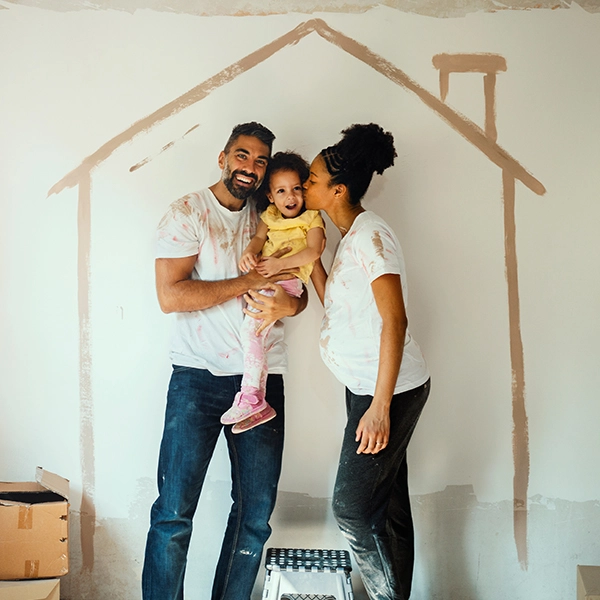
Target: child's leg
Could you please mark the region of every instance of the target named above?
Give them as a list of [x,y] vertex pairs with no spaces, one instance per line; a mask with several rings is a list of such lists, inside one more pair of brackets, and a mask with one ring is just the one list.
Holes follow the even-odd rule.
[[288,280],[284,280],[277,282],[290,296],[299,297],[302,295],[303,289],[303,285],[301,280],[295,277]]
[[[257,336],[257,330],[262,324],[262,320],[246,316],[241,328],[242,346],[244,353],[244,372],[241,385],[241,391],[249,390],[256,391],[264,399],[266,387],[266,380],[268,372],[267,352],[268,342],[268,336],[274,323],[270,325]],[[267,296],[271,296],[275,293],[271,290],[260,290],[260,293]]]
[[[233,424],[258,414],[270,407],[265,400],[266,381],[268,373],[267,354],[266,350],[268,334],[272,326],[268,327],[257,336],[256,332],[263,321],[247,316],[244,319],[240,333],[244,355],[244,372],[241,385],[241,390],[236,394],[233,405],[221,418],[222,424]],[[273,290],[261,290],[260,293],[269,296],[273,295]],[[270,418],[275,417],[275,412],[271,409],[272,414]]]
[[[246,316],[243,323],[241,332],[244,355],[244,373],[241,386],[242,393],[247,389],[258,390],[259,395],[264,398],[268,368],[267,356],[268,336],[274,323],[268,326],[260,335],[256,335],[256,331],[263,321]],[[291,296],[300,297],[303,289],[302,281],[294,277],[293,279],[276,282]],[[272,290],[260,290],[260,293],[269,297],[275,295]]]
[[[245,368],[240,394],[242,399],[247,393],[252,394],[257,384],[262,399],[264,395],[268,371],[267,356],[268,336],[273,324],[263,331],[261,335],[257,336],[256,331],[262,321],[246,317],[245,321],[253,321],[248,325],[249,333],[244,331],[246,323],[242,326],[243,338],[247,334],[249,338],[244,339],[245,360],[244,364]],[[276,413],[266,401],[265,408],[250,415],[244,419],[237,422],[232,429],[232,433],[239,433],[253,428],[275,417]],[[290,296],[300,297],[303,291],[303,284],[298,278],[278,282]],[[264,290],[265,295],[272,296],[274,292],[270,290]]]

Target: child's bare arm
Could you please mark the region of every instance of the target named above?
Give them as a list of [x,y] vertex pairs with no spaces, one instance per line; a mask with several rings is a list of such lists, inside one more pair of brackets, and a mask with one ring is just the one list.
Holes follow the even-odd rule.
[[267,234],[267,225],[261,220],[258,225],[254,236],[244,251],[238,265],[240,270],[243,272],[248,272],[257,266],[259,261],[258,256],[266,240]]
[[325,247],[325,231],[320,227],[316,227],[307,231],[307,248],[291,256],[279,258],[267,257],[262,258],[256,268],[259,273],[266,277],[272,276],[307,264],[316,261],[321,255]]

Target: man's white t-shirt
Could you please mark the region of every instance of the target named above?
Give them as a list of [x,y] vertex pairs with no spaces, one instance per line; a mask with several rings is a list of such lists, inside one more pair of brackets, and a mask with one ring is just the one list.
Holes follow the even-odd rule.
[[[322,359],[340,382],[357,395],[373,395],[378,373],[382,320],[376,305],[371,285],[374,280],[385,274],[396,274],[400,276],[405,306],[408,298],[404,259],[400,245],[394,233],[384,220],[371,211],[366,211],[358,215],[350,229],[339,244],[326,285],[324,302],[325,314],[321,328],[320,345]],[[428,369],[419,347],[407,329],[400,371],[396,384],[394,394],[417,388],[429,379]]]
[[[240,211],[231,211],[221,205],[209,188],[185,196],[174,202],[158,226],[156,258],[181,258],[198,255],[191,278],[195,280],[214,281],[239,277],[238,263],[242,253],[255,231],[258,219],[254,205],[248,202]],[[175,328],[171,343],[170,358],[174,364],[210,370],[213,375],[242,374],[244,370],[242,345],[240,331],[244,316],[243,310],[244,302],[242,296],[201,311],[175,313]],[[283,323],[277,322],[269,334],[268,363],[270,373],[284,373],[287,368],[287,355],[283,335]]]

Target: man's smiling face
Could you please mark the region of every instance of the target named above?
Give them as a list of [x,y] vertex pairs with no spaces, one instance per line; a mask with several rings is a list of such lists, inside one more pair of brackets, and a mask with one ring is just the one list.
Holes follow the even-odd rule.
[[255,137],[251,136],[240,135],[231,146],[227,155],[223,151],[218,159],[223,170],[222,180],[227,189],[236,199],[245,200],[251,196],[260,186],[264,178],[270,154],[268,146]]

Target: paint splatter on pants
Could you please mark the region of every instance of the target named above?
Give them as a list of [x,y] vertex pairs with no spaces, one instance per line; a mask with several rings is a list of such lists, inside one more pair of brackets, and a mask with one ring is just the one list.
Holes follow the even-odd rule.
[[360,420],[372,402],[372,396],[358,396],[346,389],[346,404],[348,419],[343,440],[339,466],[333,496],[333,511],[341,531],[348,541],[358,565],[365,588],[371,600],[408,600],[411,591],[414,559],[414,533],[408,488],[407,447],[429,393],[430,381],[420,387],[395,395],[390,408],[390,434],[388,446],[377,454],[355,454],[359,444],[355,440],[355,433]]

